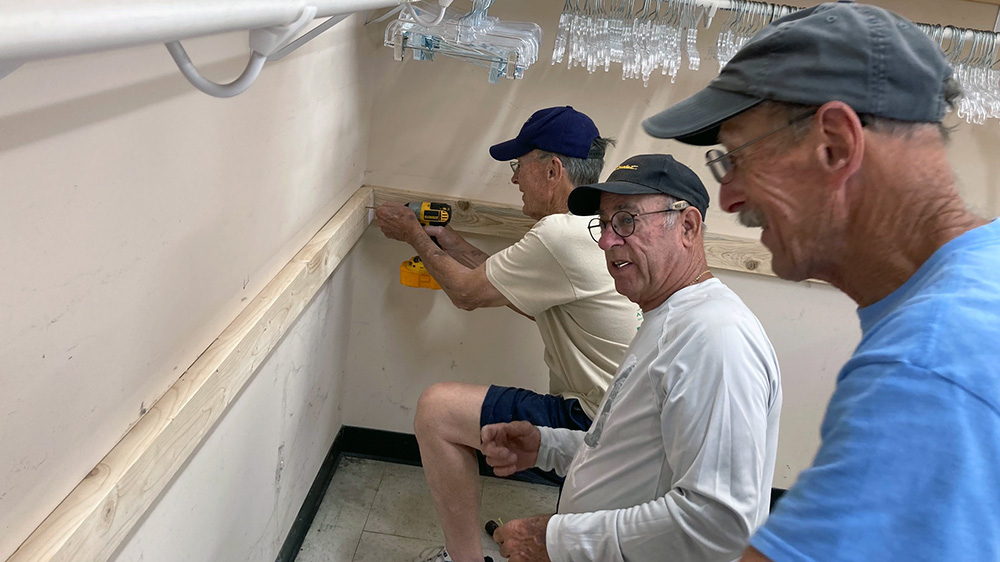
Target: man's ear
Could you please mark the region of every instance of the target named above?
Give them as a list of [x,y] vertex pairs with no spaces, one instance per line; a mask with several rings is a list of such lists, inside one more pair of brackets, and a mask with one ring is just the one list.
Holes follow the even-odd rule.
[[703,220],[700,211],[693,207],[688,207],[680,212],[679,222],[677,227],[682,229],[681,234],[686,245],[693,244],[698,238],[702,232]]
[[548,180],[557,183],[561,181],[566,173],[561,160],[555,156],[551,156],[546,165],[547,177]]
[[864,131],[860,119],[853,109],[842,102],[829,102],[818,109],[816,117],[820,141],[817,151],[819,162],[825,173],[837,177],[841,183],[857,172],[860,167],[864,149]]

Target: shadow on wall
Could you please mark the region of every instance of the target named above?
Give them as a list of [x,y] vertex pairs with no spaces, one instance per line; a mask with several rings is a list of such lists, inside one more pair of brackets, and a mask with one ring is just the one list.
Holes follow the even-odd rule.
[[[71,100],[5,116],[0,119],[0,128],[4,133],[0,138],[0,153],[41,141],[78,129],[104,122],[132,112],[191,92],[194,88],[171,64],[171,71],[168,75],[131,84],[126,86],[104,90],[88,96],[75,97]],[[207,76],[225,76],[245,62],[245,54],[198,67]]]

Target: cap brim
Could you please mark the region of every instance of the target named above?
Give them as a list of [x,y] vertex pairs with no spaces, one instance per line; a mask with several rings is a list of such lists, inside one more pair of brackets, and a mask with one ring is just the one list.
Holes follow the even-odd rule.
[[761,103],[764,99],[710,87],[706,87],[701,91],[663,111],[646,119],[642,123],[644,130],[653,137],[672,139],[688,144],[703,146],[718,144],[719,128],[723,122]]
[[508,161],[516,159],[532,151],[535,147],[522,142],[515,138],[492,146],[490,147],[489,152],[492,158],[499,161]]
[[613,181],[582,186],[575,188],[570,194],[568,200],[568,207],[571,213],[577,215],[588,216],[597,214],[600,208],[600,197],[603,192],[628,195],[635,194],[660,194],[661,192],[645,186],[630,182],[618,181]]

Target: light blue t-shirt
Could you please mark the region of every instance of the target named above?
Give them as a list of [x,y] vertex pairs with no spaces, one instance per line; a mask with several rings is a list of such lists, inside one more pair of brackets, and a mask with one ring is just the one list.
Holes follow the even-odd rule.
[[767,522],[750,541],[752,545],[775,562],[824,560],[849,561],[1000,561],[1000,219],[947,242],[906,283],[882,300],[858,311],[863,337],[855,353],[841,371],[821,429],[822,444],[811,468],[802,472],[796,485],[782,498]]

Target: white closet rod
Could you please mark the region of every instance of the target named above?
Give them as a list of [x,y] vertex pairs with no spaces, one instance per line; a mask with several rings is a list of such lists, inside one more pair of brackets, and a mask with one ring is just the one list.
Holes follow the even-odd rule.
[[2,2],[0,9],[0,59],[20,62],[157,43],[163,43],[201,36],[289,24],[296,21],[308,6],[315,6],[317,18],[397,6],[411,0],[146,0],[49,0],[45,1]]

